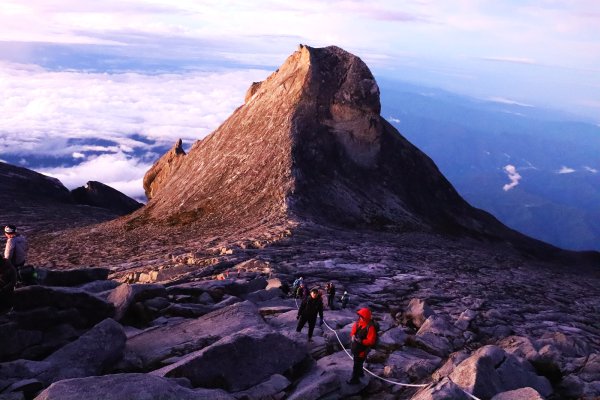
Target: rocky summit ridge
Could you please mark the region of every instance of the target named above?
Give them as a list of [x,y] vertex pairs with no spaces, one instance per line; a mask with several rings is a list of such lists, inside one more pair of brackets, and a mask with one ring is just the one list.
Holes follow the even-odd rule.
[[[188,153],[184,151],[180,140],[152,166],[144,178],[144,187],[149,200],[146,206],[125,217],[93,228],[93,236],[85,229],[75,233],[79,243],[110,242],[115,258],[124,261],[132,257],[130,248],[158,248],[157,241],[172,245],[189,243],[193,246],[215,237],[228,237],[230,243],[270,243],[305,228],[332,227],[339,229],[403,232],[438,232],[455,235],[466,235],[488,241],[507,242],[517,249],[538,257],[560,258],[574,255],[527,237],[506,227],[489,214],[466,203],[428,157],[409,142],[380,115],[379,87],[369,69],[361,59],[337,47],[315,48],[302,45],[265,81],[253,83],[246,94],[245,102],[218,128],[207,137],[194,143]],[[94,256],[85,247],[77,246],[82,260],[93,260]]]

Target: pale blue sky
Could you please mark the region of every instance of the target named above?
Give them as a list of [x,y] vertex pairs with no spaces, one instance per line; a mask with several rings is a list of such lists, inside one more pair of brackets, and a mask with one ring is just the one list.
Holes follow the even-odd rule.
[[[63,143],[51,144],[50,137],[68,138],[109,135],[123,147],[115,155],[135,163],[139,171],[125,182],[111,182],[121,188],[139,184],[139,173],[149,164],[127,156],[127,148],[137,145],[126,140],[133,132],[169,142],[180,136],[192,141],[212,131],[243,99],[243,93],[252,81],[265,78],[301,43],[317,47],[335,44],[361,57],[378,77],[397,79],[446,89],[475,97],[569,111],[600,124],[600,1],[505,1],[467,0],[445,1],[422,0],[408,1],[327,1],[307,0],[300,2],[274,0],[252,1],[158,1],[4,0],[0,4],[0,88],[5,96],[0,101],[0,156],[23,148],[23,139],[30,151],[69,152],[84,166],[100,159]],[[96,165],[86,171],[103,169]]]

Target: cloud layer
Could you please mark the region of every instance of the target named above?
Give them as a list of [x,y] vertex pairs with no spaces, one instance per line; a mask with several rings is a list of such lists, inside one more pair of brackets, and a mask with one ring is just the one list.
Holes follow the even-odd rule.
[[35,66],[0,63],[0,91],[4,98],[0,105],[0,153],[4,158],[11,155],[19,159],[21,164],[28,166],[28,159],[38,157],[61,157],[72,160],[67,166],[42,170],[62,180],[65,185],[70,188],[82,185],[89,180],[97,180],[123,190],[127,195],[138,196],[141,192],[141,178],[150,165],[159,155],[151,152],[150,141],[157,146],[170,146],[179,138],[184,139],[188,144],[207,135],[228,117],[236,107],[243,103],[244,95],[251,82],[264,79],[270,72],[262,70],[225,70],[218,72],[193,71],[179,74],[103,73],[92,73],[72,71],[54,72]]

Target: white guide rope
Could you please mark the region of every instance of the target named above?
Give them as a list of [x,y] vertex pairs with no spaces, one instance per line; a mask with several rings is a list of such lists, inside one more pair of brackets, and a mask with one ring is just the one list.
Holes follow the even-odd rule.
[[[425,387],[432,385],[434,382],[427,384],[410,384],[393,381],[379,376],[374,373],[363,366],[363,370],[372,376],[387,383],[399,386],[408,387],[414,387],[418,388]],[[323,319],[324,324],[330,331],[334,333],[341,347],[348,356],[349,358],[353,360],[353,356],[347,350],[341,340],[337,332]],[[481,400],[463,389],[458,385],[450,380],[454,384],[473,400]],[[297,298],[294,298],[297,309],[299,308]]]

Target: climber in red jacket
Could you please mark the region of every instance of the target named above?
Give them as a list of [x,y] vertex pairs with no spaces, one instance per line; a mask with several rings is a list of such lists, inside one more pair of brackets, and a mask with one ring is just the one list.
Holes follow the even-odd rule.
[[359,317],[358,321],[353,326],[351,332],[351,346],[354,362],[352,375],[351,379],[346,382],[349,384],[356,384],[360,383],[359,378],[363,376],[363,365],[370,347],[376,343],[377,334],[376,329],[372,321],[371,311],[367,308],[362,308],[357,313]]

